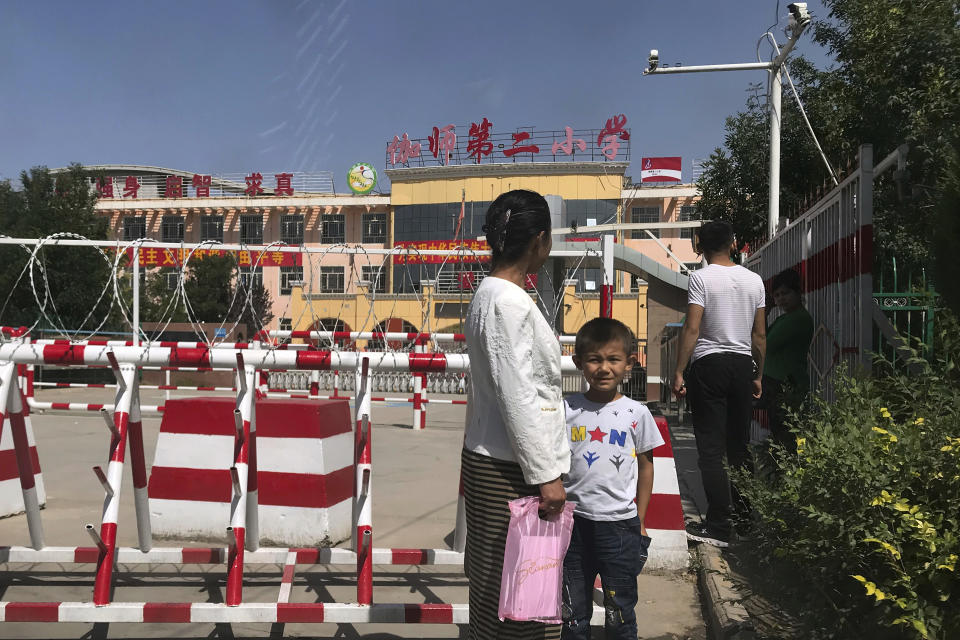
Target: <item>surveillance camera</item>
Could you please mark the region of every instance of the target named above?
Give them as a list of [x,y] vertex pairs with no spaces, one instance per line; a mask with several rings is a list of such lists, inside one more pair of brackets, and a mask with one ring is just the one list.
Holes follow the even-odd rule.
[[788,4],[788,9],[790,13],[790,27],[794,30],[805,27],[810,21],[811,17],[807,8],[807,3],[802,2]]
[[648,61],[649,64],[648,71],[653,71],[658,67],[659,61],[659,55],[657,49],[651,49]]

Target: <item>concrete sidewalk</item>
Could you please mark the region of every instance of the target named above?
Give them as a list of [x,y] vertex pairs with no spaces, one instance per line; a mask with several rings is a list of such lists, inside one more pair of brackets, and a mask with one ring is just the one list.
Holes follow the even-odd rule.
[[[464,406],[438,405],[428,407],[428,429],[419,432],[411,430],[411,407],[373,405],[373,543],[375,547],[448,548],[455,523]],[[47,545],[90,546],[83,524],[99,524],[103,493],[90,467],[104,463],[110,437],[100,417],[49,413],[32,417],[48,500],[42,515]],[[340,638],[460,638],[462,630],[453,625],[342,625],[192,624],[112,625],[2,623],[0,638],[266,638],[295,637]],[[639,578],[640,597],[637,609],[641,639],[706,639],[695,574],[683,574],[646,574]],[[224,598],[225,567],[191,565],[150,568],[140,565],[125,568],[117,582],[116,601],[219,602]],[[374,570],[374,602],[402,603],[466,603],[468,585],[460,567],[377,566]],[[92,591],[94,565],[40,565],[32,567],[10,566],[0,573],[0,600],[19,601],[90,600]],[[351,567],[299,567],[290,602],[356,601],[355,573]],[[275,603],[280,584],[281,567],[247,568],[244,600]],[[117,543],[126,546],[137,546],[130,470],[126,465]],[[0,520],[0,545],[28,545],[29,541],[24,515]],[[60,390],[42,392],[43,399],[80,402],[112,401],[108,390]],[[152,462],[160,420],[156,418],[144,420],[147,463]],[[162,393],[144,391],[143,404],[162,404]],[[157,546],[181,546],[181,541],[157,541]]]

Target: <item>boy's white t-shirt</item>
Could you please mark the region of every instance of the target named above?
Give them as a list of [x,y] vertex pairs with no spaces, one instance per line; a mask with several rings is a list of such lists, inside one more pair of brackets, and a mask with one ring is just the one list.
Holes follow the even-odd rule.
[[635,500],[638,474],[637,456],[664,444],[657,425],[646,406],[625,396],[606,404],[592,402],[581,393],[564,398],[566,425],[572,454],[570,469],[565,486],[568,500],[576,502],[575,514],[596,521],[613,521],[629,519],[637,515]]

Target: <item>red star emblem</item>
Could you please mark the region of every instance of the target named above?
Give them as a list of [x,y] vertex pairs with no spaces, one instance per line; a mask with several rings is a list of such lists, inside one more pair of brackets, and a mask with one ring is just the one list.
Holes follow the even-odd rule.
[[606,435],[607,434],[598,427],[592,431],[588,432],[591,436],[591,442],[596,441],[602,442]]

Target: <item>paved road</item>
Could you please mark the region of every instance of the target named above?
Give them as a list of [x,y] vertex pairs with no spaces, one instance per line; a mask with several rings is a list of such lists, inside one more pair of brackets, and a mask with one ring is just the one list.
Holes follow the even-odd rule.
[[[448,405],[430,406],[426,431],[411,430],[412,410],[408,407],[375,405],[373,440],[374,547],[447,548],[454,528],[464,407]],[[42,512],[47,545],[90,545],[82,526],[87,523],[99,524],[103,492],[90,467],[104,464],[109,438],[100,416],[49,414],[32,416],[47,495],[47,508]],[[251,638],[296,637],[339,638],[460,638],[462,630],[452,625],[296,625],[235,624],[141,625],[38,624],[0,623],[0,638]],[[637,609],[641,638],[702,640],[706,635],[693,574],[644,574],[639,578],[640,600]],[[114,599],[119,601],[220,602],[224,595],[224,568],[194,566],[150,568],[140,565],[123,568]],[[94,565],[17,567],[0,567],[0,599],[11,601],[90,601]],[[467,602],[466,580],[458,567],[374,567],[374,600],[378,602]],[[356,597],[354,574],[348,567],[299,568],[290,602],[354,601]],[[243,596],[249,601],[276,602],[280,579],[279,566],[248,570]],[[118,543],[129,547],[137,544],[129,465],[126,465]],[[0,545],[29,545],[24,516],[0,519]],[[103,402],[110,394],[101,390],[41,391],[43,398],[77,402]],[[147,461],[152,461],[160,419],[144,421]],[[144,391],[143,404],[163,403],[160,393]]]

